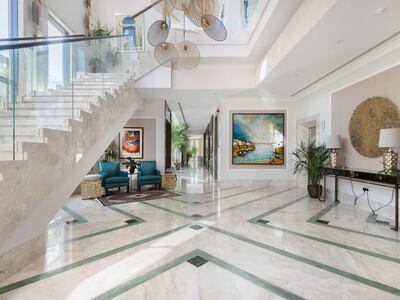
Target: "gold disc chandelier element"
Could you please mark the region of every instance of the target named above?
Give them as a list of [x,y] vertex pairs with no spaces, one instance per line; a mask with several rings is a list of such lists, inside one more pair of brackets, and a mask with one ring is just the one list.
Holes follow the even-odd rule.
[[155,48],[154,53],[155,58],[159,64],[165,67],[175,67],[178,62],[178,52],[176,48],[173,44],[167,42],[163,42],[158,44]]
[[160,43],[164,42],[167,40],[169,33],[170,29],[166,21],[162,20],[158,20],[151,25],[148,31],[147,35],[150,46],[151,45],[155,47]]
[[176,47],[178,52],[179,58],[178,62],[180,67],[191,70],[196,68],[199,65],[200,61],[200,53],[198,48],[195,44],[191,42],[186,40],[186,30],[185,25],[186,15],[184,10],[183,19],[183,41],[177,44]]
[[[147,37],[150,44],[155,47],[154,54],[155,58],[160,65],[167,67],[180,67],[186,69],[194,69],[200,64],[200,53],[198,47],[192,42],[186,40],[186,33],[185,24],[186,16],[195,25],[203,29],[207,36],[216,41],[221,42],[227,38],[227,31],[223,22],[218,18],[219,14],[219,0],[152,0],[153,7],[163,15],[163,20],[159,20],[153,23],[148,30]],[[167,42],[170,30],[169,24],[167,21],[167,16],[170,16],[174,9],[183,11],[183,40],[175,45]]]

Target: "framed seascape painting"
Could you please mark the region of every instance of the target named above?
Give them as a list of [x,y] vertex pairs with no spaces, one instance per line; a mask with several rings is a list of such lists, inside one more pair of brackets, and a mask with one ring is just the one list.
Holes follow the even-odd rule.
[[143,145],[144,131],[142,127],[125,127],[120,134],[120,158],[126,158],[131,157],[137,159],[143,159]]
[[138,17],[134,19],[131,18],[132,14],[115,14],[115,25],[117,35],[126,35],[126,38],[121,39],[121,48],[125,51],[130,51],[143,52],[145,48],[144,43],[144,20],[143,15]]
[[232,164],[237,165],[284,165],[285,163],[285,113],[232,113]]

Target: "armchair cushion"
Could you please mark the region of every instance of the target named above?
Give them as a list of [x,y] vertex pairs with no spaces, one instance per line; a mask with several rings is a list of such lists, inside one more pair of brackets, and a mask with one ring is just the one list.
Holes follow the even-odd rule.
[[147,175],[145,176],[141,176],[139,179],[140,182],[161,182],[161,176],[157,175]]
[[130,182],[129,181],[129,177],[125,177],[117,176],[115,177],[109,177],[104,179],[105,183],[108,184],[126,183]]
[[102,177],[106,178],[110,177],[119,176],[120,170],[120,165],[119,161],[114,161],[112,162],[100,162],[99,165],[99,172]]
[[124,171],[119,171],[119,176],[122,177],[128,177],[128,172]]
[[156,168],[156,161],[141,161],[140,164],[140,175],[144,176],[149,175],[158,175],[159,171]]

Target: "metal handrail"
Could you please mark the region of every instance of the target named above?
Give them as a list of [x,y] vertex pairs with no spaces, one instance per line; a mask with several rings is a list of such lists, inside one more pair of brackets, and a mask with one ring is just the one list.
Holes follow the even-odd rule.
[[[12,50],[16,49],[29,48],[33,47],[50,45],[57,44],[61,44],[78,42],[85,41],[98,40],[114,38],[125,37],[129,37],[129,35],[117,35],[113,36],[109,35],[110,36],[91,37],[81,36],[73,39],[67,38],[69,36],[65,36],[65,38],[49,41],[41,41],[22,43],[10,44],[4,45],[0,45],[0,50]],[[158,0],[153,3],[132,16],[132,18],[136,18],[152,8],[164,0]]]
[[129,37],[129,35],[117,35],[113,36],[109,35],[111,36],[88,37],[77,38],[71,39],[65,38],[57,40],[48,41],[32,42],[14,44],[0,45],[0,51],[3,50],[12,50],[26,48],[30,48],[40,46],[44,46],[58,44],[74,43],[77,42],[86,41],[99,40],[115,38],[124,37]]
[[2,38],[1,37],[0,42],[7,42],[20,41],[31,40],[50,39],[70,38],[72,38],[84,37],[86,35],[81,34],[79,35],[74,35],[56,36],[51,36],[33,37],[28,37],[10,38]]

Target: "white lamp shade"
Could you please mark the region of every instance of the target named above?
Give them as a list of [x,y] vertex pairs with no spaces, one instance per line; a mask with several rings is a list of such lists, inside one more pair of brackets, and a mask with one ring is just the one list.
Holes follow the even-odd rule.
[[340,149],[341,147],[341,136],[339,135],[329,135],[327,138],[326,148],[329,149]]
[[380,148],[384,148],[399,147],[400,145],[400,128],[388,128],[380,130],[379,145]]

